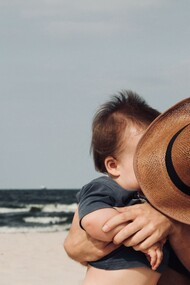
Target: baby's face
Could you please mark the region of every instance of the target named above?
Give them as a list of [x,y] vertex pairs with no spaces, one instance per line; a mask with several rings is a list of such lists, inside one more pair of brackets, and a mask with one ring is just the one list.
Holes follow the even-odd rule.
[[118,182],[124,189],[132,190],[136,190],[140,188],[134,172],[133,161],[137,145],[140,139],[144,133],[144,130],[131,126],[131,127],[128,131],[127,129],[126,138],[126,142],[122,152],[119,157],[120,171],[120,176]]

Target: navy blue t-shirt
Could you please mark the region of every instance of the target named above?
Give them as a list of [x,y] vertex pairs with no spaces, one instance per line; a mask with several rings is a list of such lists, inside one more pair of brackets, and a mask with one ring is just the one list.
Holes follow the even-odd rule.
[[[83,217],[88,214],[99,209],[107,208],[120,207],[132,205],[141,203],[143,198],[144,201],[146,197],[140,197],[138,191],[130,190],[125,190],[109,177],[103,176],[92,181],[83,187],[77,196],[79,204],[79,214],[80,224]],[[150,264],[145,255],[145,254],[139,251],[135,251],[132,247],[126,247],[122,245],[122,246],[117,249],[106,256],[97,261],[89,262],[91,266],[102,269],[111,270],[125,269],[139,267],[147,267],[151,268]],[[161,264],[156,271],[161,272],[167,267],[169,255],[169,251],[167,245],[165,245],[163,250],[164,252],[164,257]]]

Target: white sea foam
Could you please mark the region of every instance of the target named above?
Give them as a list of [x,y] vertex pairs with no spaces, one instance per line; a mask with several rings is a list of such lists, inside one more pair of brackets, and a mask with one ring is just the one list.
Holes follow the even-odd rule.
[[42,212],[48,212],[46,213],[55,212],[64,212],[69,213],[67,212],[72,212],[74,213],[77,208],[77,204],[75,203],[71,204],[68,204],[70,205],[64,204],[49,204],[44,206],[42,210]]
[[26,222],[33,223],[48,224],[55,224],[59,222],[63,222],[67,220],[67,218],[63,217],[64,218],[54,217],[28,217],[24,218],[25,223]]
[[77,204],[75,203],[71,204],[49,204],[45,205],[41,204],[31,204],[25,207],[21,208],[0,208],[0,214],[14,213],[21,212],[29,212],[32,208],[38,210],[40,210],[45,213],[59,212],[63,212],[67,213],[72,212],[74,213],[77,208]]
[[53,226],[45,227],[0,227],[0,234],[9,233],[23,233],[42,232],[58,232],[68,230],[68,225],[51,225]]
[[0,208],[0,214],[9,213],[24,212],[28,212],[30,209],[30,207],[27,207],[23,208]]

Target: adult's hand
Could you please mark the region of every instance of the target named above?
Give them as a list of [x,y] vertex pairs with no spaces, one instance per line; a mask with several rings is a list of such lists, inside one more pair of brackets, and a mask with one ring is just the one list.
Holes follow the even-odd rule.
[[79,225],[78,210],[75,213],[71,227],[69,232],[64,242],[64,248],[70,258],[74,259],[74,260],[79,262],[84,265],[86,265],[88,260],[89,261],[94,261],[99,259],[108,254],[118,247],[118,246],[112,243],[103,242],[92,238],[83,230],[81,228]]
[[156,210],[147,203],[139,204],[127,207],[119,208],[116,209],[121,213],[107,221],[103,228],[103,231],[107,232],[120,225],[126,223],[125,227],[117,234],[115,236],[113,241],[116,245],[122,243],[126,246],[131,246],[138,250],[143,251],[147,249],[157,242],[164,239],[169,235],[172,230],[173,224],[171,220]]

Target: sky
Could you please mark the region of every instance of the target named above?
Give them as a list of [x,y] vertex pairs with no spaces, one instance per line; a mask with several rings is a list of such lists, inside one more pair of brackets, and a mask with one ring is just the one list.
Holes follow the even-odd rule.
[[184,98],[189,97],[190,83],[190,1],[186,0],[77,0],[34,0],[30,1],[22,0],[0,0],[0,76],[1,80],[0,89],[0,188],[39,188],[44,186],[48,188],[64,188],[68,189],[79,188],[98,175],[94,169],[92,158],[89,152],[92,118],[99,105],[110,99],[110,96],[124,89],[132,90],[138,93],[153,107],[163,111]]

